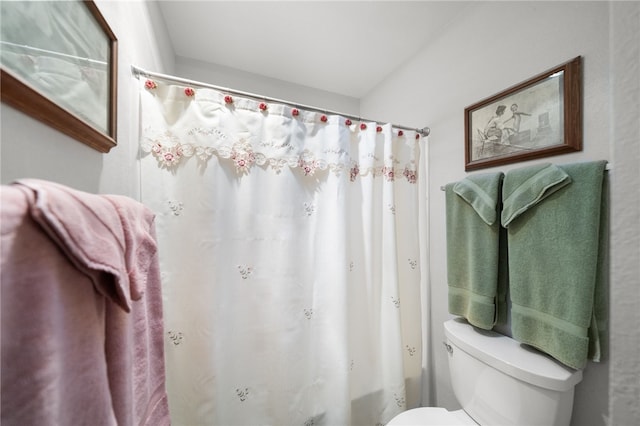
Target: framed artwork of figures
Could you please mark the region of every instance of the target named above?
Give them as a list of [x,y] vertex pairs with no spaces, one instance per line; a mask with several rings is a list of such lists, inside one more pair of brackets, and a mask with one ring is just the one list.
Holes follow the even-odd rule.
[[581,57],[577,57],[466,108],[465,113],[465,167],[467,171],[582,150],[582,74]]

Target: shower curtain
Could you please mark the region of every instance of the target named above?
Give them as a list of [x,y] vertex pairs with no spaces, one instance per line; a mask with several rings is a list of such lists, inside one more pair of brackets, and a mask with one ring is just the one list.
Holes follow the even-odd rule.
[[156,212],[165,316],[167,385],[173,425],[381,425],[406,408],[420,405],[422,356],[420,293],[421,268],[419,203],[422,141],[417,133],[371,122],[354,122],[339,115],[323,114],[276,103],[262,102],[213,90],[142,79],[140,83],[141,200]]

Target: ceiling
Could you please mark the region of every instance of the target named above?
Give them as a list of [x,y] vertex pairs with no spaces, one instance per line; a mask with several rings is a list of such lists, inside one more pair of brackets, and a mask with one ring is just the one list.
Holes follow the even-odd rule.
[[160,1],[159,5],[177,56],[203,61],[352,97],[361,98],[442,32],[470,2],[462,1]]

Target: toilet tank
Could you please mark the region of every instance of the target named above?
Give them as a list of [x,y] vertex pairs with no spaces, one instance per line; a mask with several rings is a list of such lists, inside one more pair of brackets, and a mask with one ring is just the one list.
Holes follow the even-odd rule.
[[491,331],[482,330],[472,326],[462,319],[458,318],[445,322],[444,326],[446,339],[445,346],[448,352],[450,374],[454,393],[465,412],[481,425],[507,425],[511,426],[524,425],[530,426],[539,425],[569,425],[571,417],[575,385],[582,380],[582,371],[569,368],[550,357],[531,347],[520,343],[507,336]]

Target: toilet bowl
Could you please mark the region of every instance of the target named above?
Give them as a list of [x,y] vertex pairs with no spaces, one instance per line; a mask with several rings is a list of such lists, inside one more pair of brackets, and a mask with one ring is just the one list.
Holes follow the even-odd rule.
[[543,353],[501,334],[476,328],[459,317],[445,322],[444,327],[446,339],[444,347],[448,355],[450,377],[455,396],[462,409],[453,412],[439,407],[422,407],[400,413],[389,422],[387,426],[432,425],[478,425],[487,426],[500,425],[523,426],[539,425],[552,426],[566,426],[570,423],[575,387],[582,379],[582,371],[569,368]]
[[450,426],[475,426],[479,425],[468,416],[464,410],[449,411],[440,407],[423,407],[406,411],[393,418],[386,426],[422,426],[427,425]]

